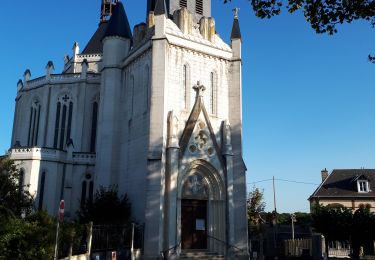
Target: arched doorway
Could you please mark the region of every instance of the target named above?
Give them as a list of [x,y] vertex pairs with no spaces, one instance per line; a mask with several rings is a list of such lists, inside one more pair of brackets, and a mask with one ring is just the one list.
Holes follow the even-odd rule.
[[207,185],[204,181],[202,175],[195,174],[188,177],[183,186],[181,205],[181,243],[182,249],[207,249],[207,236],[208,232],[207,227],[207,206],[208,196]]
[[226,241],[226,235],[225,228],[226,224],[225,201],[225,185],[220,173],[210,164],[203,160],[197,160],[192,162],[186,171],[179,175],[178,182],[178,206],[177,210],[178,230],[177,238],[181,243],[182,250],[195,249],[210,250],[208,251],[224,253],[225,249],[221,241]]

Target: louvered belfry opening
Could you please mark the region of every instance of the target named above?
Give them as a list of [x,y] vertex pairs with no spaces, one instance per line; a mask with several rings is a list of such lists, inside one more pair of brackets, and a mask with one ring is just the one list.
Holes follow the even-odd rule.
[[180,5],[180,8],[184,8],[183,7],[187,8],[187,0],[181,0],[179,1]]
[[203,0],[196,0],[196,4],[195,9],[196,7],[196,13],[202,15],[203,15]]
[[112,14],[114,6],[117,4],[118,0],[102,0],[101,11],[100,21],[103,22],[108,21]]

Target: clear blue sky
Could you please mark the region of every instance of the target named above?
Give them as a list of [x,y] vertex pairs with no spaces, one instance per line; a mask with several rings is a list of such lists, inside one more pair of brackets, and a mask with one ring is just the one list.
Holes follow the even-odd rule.
[[[313,183],[320,183],[320,170],[325,167],[330,170],[334,168],[375,168],[375,88],[374,79],[375,66],[367,62],[367,55],[375,50],[375,31],[367,23],[359,22],[339,27],[339,32],[336,36],[317,35],[309,26],[301,14],[285,14],[270,20],[261,20],[255,17],[247,0],[237,0],[225,5],[219,0],[211,0],[218,33],[228,42],[233,18],[232,10],[234,6],[241,7],[240,20],[243,37],[243,116],[244,158],[248,168],[247,180],[249,189],[253,182],[273,178]],[[8,150],[10,143],[17,81],[21,78],[26,68],[30,69],[33,77],[44,76],[44,68],[48,60],[54,61],[57,72],[61,72],[64,54],[70,54],[73,41],[78,41],[82,49],[97,28],[100,5],[100,0],[74,0],[54,1],[40,0],[36,1],[7,1],[2,4],[2,22],[0,26],[0,45],[2,60],[0,64],[1,85],[0,106],[1,112],[0,151]],[[307,199],[317,186],[276,181],[278,212],[309,211],[309,206]],[[123,0],[131,25],[144,21],[146,0]],[[264,190],[268,211],[273,209],[272,182],[266,181],[255,184]]]

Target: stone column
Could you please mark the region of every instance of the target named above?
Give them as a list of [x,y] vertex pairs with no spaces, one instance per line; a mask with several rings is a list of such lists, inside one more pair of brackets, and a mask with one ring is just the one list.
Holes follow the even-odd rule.
[[[231,140],[231,130],[228,121],[223,121],[223,156],[225,157],[226,165],[226,189],[227,203],[226,207],[227,227],[227,241],[232,247],[235,241],[234,236],[234,213],[235,209],[234,205],[233,192],[234,187],[233,178],[233,154]],[[229,247],[227,251],[227,259],[235,259],[235,253],[233,248]]]
[[[167,150],[166,173],[165,182],[166,180],[165,191],[165,234],[166,238],[164,246],[166,250],[176,246],[179,241],[177,241],[177,194],[178,196],[177,188],[177,184],[179,164],[179,147],[177,134],[178,128],[178,120],[173,111],[170,111],[168,117],[168,129]],[[171,250],[168,255],[168,259],[178,259],[176,253],[175,255],[175,250]]]

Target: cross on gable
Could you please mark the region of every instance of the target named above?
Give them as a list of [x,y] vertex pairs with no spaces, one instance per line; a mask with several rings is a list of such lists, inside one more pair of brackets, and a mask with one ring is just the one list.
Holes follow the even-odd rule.
[[202,86],[200,83],[200,81],[197,81],[197,84],[193,86],[193,88],[196,92],[197,93],[197,97],[203,97],[203,93],[206,89],[203,84]]
[[66,93],[65,96],[62,98],[64,102],[66,102],[70,99],[68,95],[67,97]]

